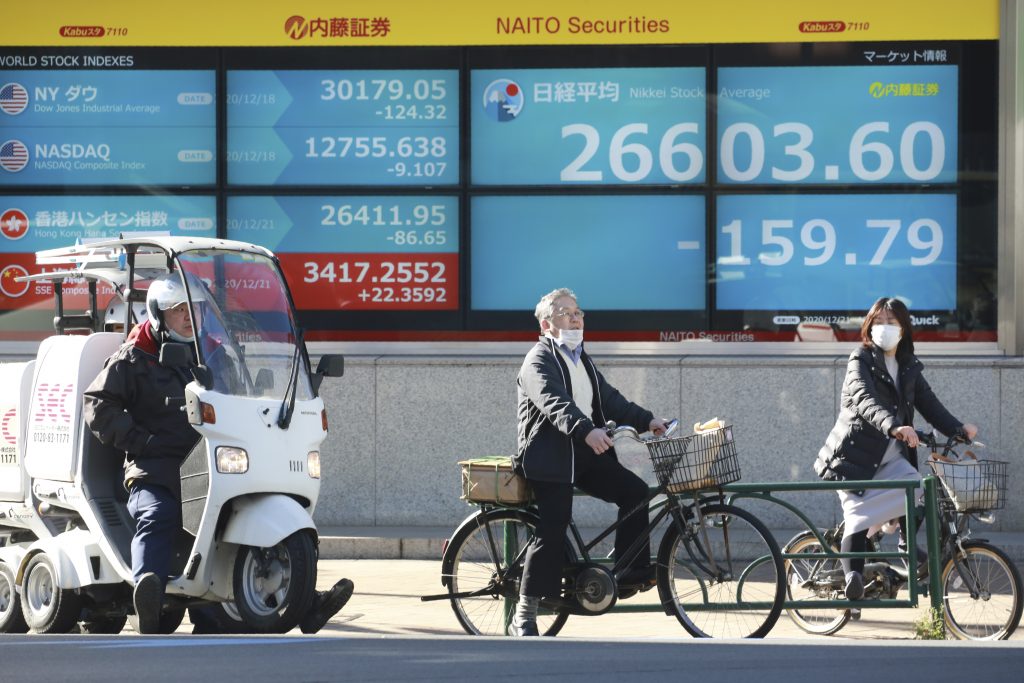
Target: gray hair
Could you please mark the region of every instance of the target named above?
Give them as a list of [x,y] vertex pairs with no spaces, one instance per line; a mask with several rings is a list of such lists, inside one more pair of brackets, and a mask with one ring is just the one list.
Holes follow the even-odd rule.
[[542,297],[536,306],[534,314],[539,323],[544,320],[550,320],[554,314],[554,302],[561,297],[569,297],[578,303],[577,297],[573,291],[567,288],[560,288],[552,291]]

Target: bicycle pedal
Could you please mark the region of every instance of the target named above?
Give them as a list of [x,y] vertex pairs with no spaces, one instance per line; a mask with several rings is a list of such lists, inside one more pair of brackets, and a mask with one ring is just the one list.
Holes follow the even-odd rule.
[[855,621],[860,621],[862,614],[862,609],[851,609],[850,612],[851,619]]

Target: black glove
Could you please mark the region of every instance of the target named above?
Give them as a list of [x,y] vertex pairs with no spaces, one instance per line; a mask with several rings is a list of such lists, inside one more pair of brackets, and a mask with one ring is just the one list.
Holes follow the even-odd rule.
[[189,427],[176,432],[168,434],[152,434],[147,441],[143,454],[146,457],[154,457],[183,459],[188,455],[199,439],[199,434]]

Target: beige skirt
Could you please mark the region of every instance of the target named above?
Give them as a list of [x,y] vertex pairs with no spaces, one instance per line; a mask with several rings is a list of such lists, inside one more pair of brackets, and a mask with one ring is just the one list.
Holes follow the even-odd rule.
[[[872,533],[890,520],[897,519],[906,514],[906,493],[904,489],[867,489],[861,497],[850,491],[838,491],[843,511],[845,526],[845,537],[860,531],[868,530]],[[874,480],[888,480],[911,479],[921,480],[921,476],[904,457],[897,457],[882,465],[876,473]],[[919,485],[916,492],[917,499],[923,494]]]

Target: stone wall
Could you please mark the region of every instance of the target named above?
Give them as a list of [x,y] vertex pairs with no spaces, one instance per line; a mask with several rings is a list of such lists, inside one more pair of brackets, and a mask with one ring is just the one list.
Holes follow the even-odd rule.
[[[322,449],[323,488],[315,519],[319,526],[453,526],[472,510],[460,498],[458,460],[492,454],[511,454],[515,448],[515,382],[521,356],[347,356],[345,377],[326,380],[321,390],[330,416],[330,433]],[[665,417],[679,417],[686,426],[718,415],[734,425],[744,482],[814,481],[812,462],[835,419],[847,356],[631,357],[598,355],[594,357],[603,373],[625,396]],[[1024,470],[1024,358],[925,357],[925,376],[941,400],[959,419],[979,424],[984,457],[1010,461],[1010,502],[998,515],[994,531],[1024,531],[1024,504],[1015,495],[1015,480]],[[840,514],[834,493],[796,493],[786,495],[819,524],[830,524]],[[610,505],[580,498],[576,508],[578,522],[588,527],[610,522]],[[797,528],[801,523],[779,507],[748,502],[773,528]],[[645,447],[619,445],[622,460],[652,482]]]

